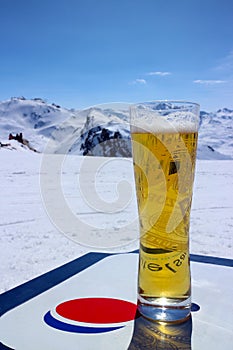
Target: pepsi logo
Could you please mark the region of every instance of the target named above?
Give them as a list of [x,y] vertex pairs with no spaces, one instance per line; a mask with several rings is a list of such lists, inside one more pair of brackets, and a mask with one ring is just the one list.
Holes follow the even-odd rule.
[[47,312],[44,317],[44,322],[51,327],[65,332],[82,333],[90,334],[91,333],[99,333],[110,332],[125,327],[129,321],[134,320],[137,308],[137,305],[129,301],[111,298],[105,298],[95,297],[93,298],[82,298],[66,301],[56,306],[56,308]]

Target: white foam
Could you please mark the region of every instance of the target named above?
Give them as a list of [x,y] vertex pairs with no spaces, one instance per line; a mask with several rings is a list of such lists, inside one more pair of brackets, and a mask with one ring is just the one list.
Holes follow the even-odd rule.
[[197,117],[194,113],[177,111],[173,113],[166,115],[160,115],[156,112],[146,111],[140,118],[136,117],[135,119],[132,115],[131,122],[131,133],[167,133],[198,132],[198,127],[199,121]]

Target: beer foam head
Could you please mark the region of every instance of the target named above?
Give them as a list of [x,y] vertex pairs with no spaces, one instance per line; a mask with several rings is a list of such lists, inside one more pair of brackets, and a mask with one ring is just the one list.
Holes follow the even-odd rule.
[[140,104],[142,105],[131,106],[131,132],[134,133],[173,133],[177,132],[181,133],[186,132],[197,132],[199,123],[199,111],[195,113],[194,112],[181,107],[179,108],[167,108],[160,110],[156,109],[150,104]]

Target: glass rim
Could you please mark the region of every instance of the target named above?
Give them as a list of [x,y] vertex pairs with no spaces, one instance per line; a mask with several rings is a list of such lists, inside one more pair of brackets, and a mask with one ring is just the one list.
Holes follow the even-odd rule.
[[[160,100],[153,100],[141,102],[136,103],[132,104],[131,104],[130,108],[135,107],[142,105],[146,105],[153,104],[153,103],[158,105],[164,103],[179,104],[181,105],[182,104],[186,106],[195,107],[200,109],[200,104],[196,102],[193,102],[185,100],[164,100],[166,99],[162,100],[162,99]],[[156,111],[161,111],[164,109],[159,109]],[[166,110],[169,110],[169,107],[168,109]],[[170,108],[170,109],[174,109],[172,108]]]

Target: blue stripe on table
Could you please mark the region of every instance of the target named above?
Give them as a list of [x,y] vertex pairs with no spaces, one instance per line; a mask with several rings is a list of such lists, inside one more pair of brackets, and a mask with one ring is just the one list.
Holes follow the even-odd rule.
[[[60,283],[84,270],[94,264],[102,260],[107,257],[121,254],[99,253],[89,253],[85,255],[78,258],[55,269],[29,281],[4,293],[0,294],[0,316],[12,309],[38,295],[44,292]],[[191,261],[201,263],[211,264],[229,267],[233,267],[233,259],[230,259],[192,254],[190,255]],[[128,253],[138,254],[138,250]]]

